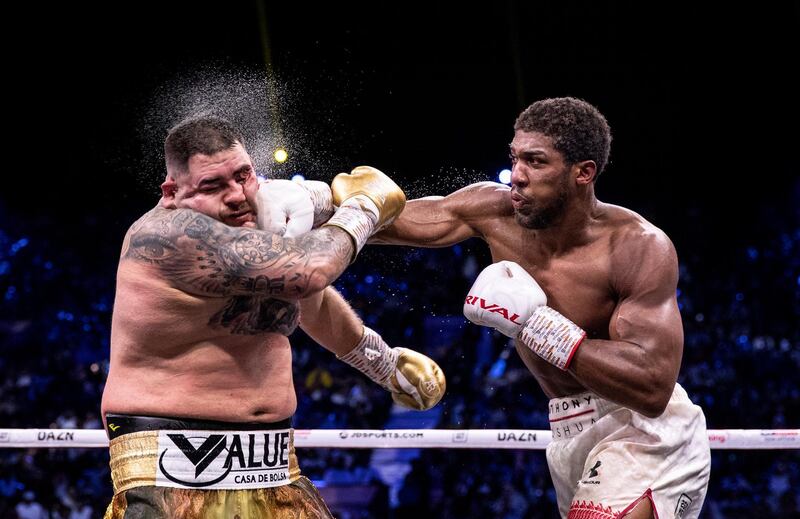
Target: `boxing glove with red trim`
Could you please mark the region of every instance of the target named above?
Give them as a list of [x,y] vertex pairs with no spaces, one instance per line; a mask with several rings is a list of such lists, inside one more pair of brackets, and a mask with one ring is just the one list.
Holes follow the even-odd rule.
[[545,360],[563,370],[568,369],[571,360],[586,335],[583,330],[557,311],[547,306],[547,297],[536,281],[519,264],[509,261],[502,261],[486,267],[479,275],[466,297],[463,309],[465,317],[476,324],[494,328],[510,338],[518,339],[530,349]]

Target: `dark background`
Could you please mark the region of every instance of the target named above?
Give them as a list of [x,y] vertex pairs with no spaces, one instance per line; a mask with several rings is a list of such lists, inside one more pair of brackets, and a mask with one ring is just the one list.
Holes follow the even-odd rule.
[[[265,61],[260,26],[266,26],[273,71],[292,96],[291,113],[281,115],[305,134],[306,154],[324,154],[326,163],[311,173],[296,152],[280,172],[301,171],[321,180],[364,162],[378,166],[414,188],[410,195],[444,194],[477,178],[492,178],[506,163],[515,115],[531,102],[544,97],[570,95],[588,99],[607,116],[614,134],[611,163],[597,185],[600,199],[637,209],[672,236],[681,251],[683,233],[704,233],[715,249],[752,238],[754,214],[769,209],[778,218],[798,218],[790,203],[797,194],[797,148],[796,43],[798,20],[796,5],[713,8],[664,3],[646,8],[622,3],[505,2],[473,8],[429,3],[365,8],[274,3],[232,2],[222,5],[182,2],[108,4],[90,7],[73,4],[9,16],[8,25],[22,28],[20,37],[9,43],[10,66],[6,70],[7,100],[6,175],[12,186],[2,190],[4,208],[21,221],[43,214],[66,227],[81,213],[103,215],[102,239],[121,240],[120,230],[156,202],[155,186],[161,174],[160,143],[172,120],[153,121],[151,103],[162,86],[212,65],[223,70],[262,70]],[[434,180],[441,170],[470,172],[467,176]],[[690,216],[698,205],[707,208],[700,222]],[[81,242],[79,228],[61,234]],[[158,173],[147,182],[141,172]]]

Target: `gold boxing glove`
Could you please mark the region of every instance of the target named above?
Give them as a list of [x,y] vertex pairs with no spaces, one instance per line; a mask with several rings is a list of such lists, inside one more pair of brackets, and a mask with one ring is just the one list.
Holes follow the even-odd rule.
[[323,225],[339,227],[350,235],[354,243],[353,261],[370,237],[376,232],[391,224],[404,208],[406,201],[405,194],[390,178],[378,170],[368,166],[361,166],[352,170],[350,174],[342,173],[336,176],[331,184],[333,202],[338,208],[334,215]]
[[346,199],[361,195],[368,197],[375,205],[379,212],[375,232],[391,224],[404,208],[406,201],[406,196],[399,186],[389,177],[377,169],[369,166],[359,166],[352,170],[350,174],[340,173],[332,180],[331,187],[334,205],[340,207]]
[[441,400],[446,388],[445,376],[439,366],[430,358],[415,351],[404,348],[390,348],[377,333],[365,326],[362,338],[353,350],[339,358],[360,371],[392,393],[393,401],[404,407],[417,410],[426,410],[432,408]]

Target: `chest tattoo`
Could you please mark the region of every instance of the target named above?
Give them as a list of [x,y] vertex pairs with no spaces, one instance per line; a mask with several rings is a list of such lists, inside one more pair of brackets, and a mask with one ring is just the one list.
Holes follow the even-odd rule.
[[271,298],[256,296],[235,296],[229,298],[225,306],[211,317],[208,324],[212,329],[227,329],[231,334],[244,335],[255,335],[268,332],[278,333],[288,336],[294,331],[299,322],[299,306],[295,303],[291,303]]

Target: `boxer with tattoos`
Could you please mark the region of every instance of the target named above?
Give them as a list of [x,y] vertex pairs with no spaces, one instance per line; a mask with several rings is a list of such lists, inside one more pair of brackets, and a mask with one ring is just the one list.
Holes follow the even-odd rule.
[[391,180],[376,169],[362,167],[333,179],[338,208],[320,227],[293,238],[258,228],[259,211],[275,213],[257,202],[259,185],[242,137],[229,122],[212,116],[186,120],[170,131],[165,142],[167,176],[161,187],[161,201],[130,228],[122,246],[112,324],[110,368],[101,407],[109,437],[114,497],[105,515],[111,518],[134,517],[331,517],[311,481],[301,476],[294,451],[290,418],[296,409],[288,336],[298,325],[337,355],[389,390],[397,402],[420,410],[433,406],[444,393],[444,377],[436,364],[425,356],[404,348],[389,348],[376,333],[364,327],[346,303],[328,286],[343,272],[373,233],[391,223],[405,205],[405,195]]

